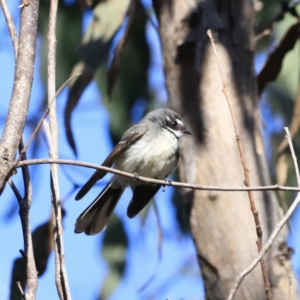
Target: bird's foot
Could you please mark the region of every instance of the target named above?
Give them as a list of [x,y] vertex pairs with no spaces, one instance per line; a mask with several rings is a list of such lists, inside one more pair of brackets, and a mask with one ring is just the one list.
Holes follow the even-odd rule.
[[166,185],[170,186],[172,183],[172,181],[170,179],[166,178],[165,177]]
[[139,178],[139,174],[135,172],[133,175],[133,179],[135,183]]
[[162,191],[165,192],[166,190],[166,186],[170,186],[172,182],[171,181],[170,179],[166,178],[165,177],[166,184],[162,186]]

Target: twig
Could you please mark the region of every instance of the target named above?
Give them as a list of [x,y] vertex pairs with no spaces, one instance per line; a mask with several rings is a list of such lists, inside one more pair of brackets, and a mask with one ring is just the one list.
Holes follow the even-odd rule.
[[[53,169],[51,167],[51,173],[50,180],[51,181],[52,209],[53,236],[55,256],[55,276],[57,289],[60,299],[60,300],[71,299],[66,274],[64,267],[64,248],[62,242],[62,230],[63,232],[61,221],[61,203],[59,197],[58,181],[56,185],[55,182],[58,179],[56,174],[52,172]],[[50,151],[50,157],[54,156],[52,155],[53,144],[50,129],[48,122],[45,119],[43,122],[44,128],[49,145]],[[56,222],[58,217],[60,217],[60,222]],[[52,165],[57,168],[57,163]]]
[[[22,172],[24,185],[24,189],[25,193],[24,198],[19,203],[20,208],[19,213],[21,220],[23,233],[24,245],[26,261],[26,276],[27,290],[25,296],[26,300],[36,300],[36,292],[38,284],[37,273],[34,255],[32,237],[30,223],[30,211],[32,200],[32,189],[29,170],[27,166],[22,166]],[[19,147],[19,151],[21,152],[24,146],[23,143],[23,139],[21,139]],[[27,158],[25,153],[22,159],[26,160]]]
[[62,159],[31,159],[33,160],[22,161],[16,166],[17,168],[21,167],[25,165],[50,164],[58,164],[71,165],[89,168],[98,170],[102,170],[115,174],[147,183],[151,183],[161,185],[179,187],[188,188],[198,190],[226,191],[240,192],[251,191],[259,191],[280,190],[298,192],[300,192],[300,187],[287,187],[279,185],[262,186],[254,187],[228,187],[210,186],[193,184],[177,182],[169,180],[160,180],[141,176],[137,179],[135,174],[129,173],[115,169],[107,167],[89,163],[78,161]]
[[24,260],[27,260],[27,256],[25,252],[23,251],[25,250],[19,249],[19,251],[21,255]]
[[16,284],[19,289],[20,292],[22,296],[22,299],[25,299],[25,295],[21,285],[20,281],[17,281]]
[[[211,30],[207,30],[207,34],[210,40],[216,59],[221,79],[223,86],[223,92],[227,101],[233,123],[236,136],[237,143],[239,151],[244,172],[245,180],[245,186],[249,187],[250,185],[249,170],[247,166],[242,145],[240,135],[235,117],[227,88],[227,84],[225,82],[219,60]],[[263,234],[258,214],[253,197],[252,191],[247,191],[251,210],[253,215],[256,228],[257,239],[257,243],[258,253],[262,248],[262,236]],[[264,260],[261,260],[261,266],[265,287],[266,292],[268,300],[272,300],[272,294],[270,284],[268,278],[267,269]]]
[[[29,173],[28,166],[24,165],[22,169],[24,184],[25,195],[23,199],[19,191],[11,179],[7,180],[12,189],[18,201],[20,209],[19,208],[19,213],[22,226],[25,253],[22,249],[20,252],[25,259],[26,263],[26,275],[27,291],[24,297],[28,300],[32,300],[36,299],[36,293],[38,282],[37,278],[37,274],[34,256],[33,249],[32,238],[30,226],[30,221],[29,214],[31,205],[32,195],[32,191],[30,177]],[[22,139],[19,148],[21,152],[23,147],[23,143]],[[26,159],[26,154],[23,159],[27,160]]]
[[298,165],[296,156],[294,150],[293,146],[292,141],[288,127],[284,127],[284,129],[286,132],[286,138],[287,138],[290,149],[294,164],[295,168],[296,175],[298,187],[300,187],[300,178]]
[[[256,266],[267,252],[272,245],[275,239],[284,225],[285,225],[297,207],[300,202],[300,194],[299,191],[296,198],[284,216],[276,226],[267,242],[262,249],[257,257],[253,261],[249,267],[239,274],[232,289],[231,290],[227,300],[232,300],[234,297],[240,285],[243,280]],[[297,176],[297,180],[299,177],[299,172],[297,160],[295,155],[294,150],[289,131],[287,127],[284,127],[287,134],[286,137],[288,141],[294,164]]]
[[[29,213],[31,205],[32,196],[32,192],[30,179],[27,165],[22,167],[25,189],[25,195],[24,200],[19,191],[11,179],[7,180],[12,189],[18,201],[19,205],[19,212],[22,228],[23,233],[24,247],[25,251],[19,249],[21,254],[25,260],[26,264],[26,277],[27,291],[25,295],[23,291],[20,282],[17,282],[19,288],[22,294],[24,299],[29,300],[36,300],[36,293],[38,282],[37,277],[37,273],[34,256],[32,238],[29,219]],[[21,140],[20,147],[21,149],[23,145]]]
[[2,8],[4,16],[5,17],[8,28],[9,34],[10,34],[14,50],[15,61],[17,61],[18,45],[18,38],[15,26],[14,25],[13,19],[11,15],[7,5],[6,0],[0,0],[0,4]]
[[34,130],[31,135],[26,145],[21,152],[18,159],[16,160],[15,165],[17,165],[21,159],[23,154],[27,152],[27,150],[33,139],[37,133],[43,123],[43,122],[49,113],[52,105],[56,99],[56,98],[65,87],[71,81],[75,78],[81,75],[81,73],[78,73],[72,76],[64,82],[62,86],[60,87],[51,101],[42,117]]
[[268,28],[264,30],[254,37],[254,42],[257,43],[259,39],[260,39],[266,36],[271,34],[271,30],[272,29]]
[[[59,195],[58,170],[58,166],[54,163],[51,167],[51,175],[52,215],[53,228],[54,230],[53,234],[55,257],[55,277],[56,285],[60,300],[70,300],[71,298],[64,261],[64,247],[62,234],[63,232],[62,224],[61,205]],[[56,111],[56,88],[55,84],[56,78],[56,70],[55,66],[56,62],[56,26],[57,14],[58,0],[52,0],[50,6],[48,40],[48,105],[51,105],[49,113],[49,132],[46,131],[48,137],[50,148],[50,158],[57,159],[58,157],[58,131]],[[46,120],[43,121],[46,125]]]
[[11,174],[11,169],[9,163],[14,161],[24,128],[27,115],[31,92],[33,77],[36,49],[37,29],[39,4],[39,0],[30,0],[30,5],[21,10],[20,30],[17,59],[14,77],[14,84],[7,118],[0,143],[0,195],[2,192],[6,182]]
[[[157,33],[158,31],[159,33],[159,27],[155,22],[151,16],[151,14],[150,16],[151,11],[150,14],[148,10],[146,13],[146,16],[149,21],[151,25]],[[151,13],[154,15],[155,15],[155,13]]]
[[8,181],[9,184],[16,197],[19,204],[19,206],[22,200],[22,197],[18,189],[14,183],[11,178]]
[[[22,172],[24,187],[24,197],[25,199],[29,197],[30,194],[32,194],[32,188],[30,179],[30,175],[28,166],[24,166],[23,168],[22,166]],[[20,142],[19,149],[19,153],[23,153],[22,152],[24,148],[24,143],[23,136]],[[26,153],[24,153],[22,159],[24,161],[28,160],[27,159],[27,157]],[[31,206],[31,203],[30,204]]]

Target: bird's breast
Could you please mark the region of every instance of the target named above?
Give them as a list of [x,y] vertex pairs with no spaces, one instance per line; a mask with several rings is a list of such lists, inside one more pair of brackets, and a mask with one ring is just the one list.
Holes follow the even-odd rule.
[[128,147],[117,159],[115,163],[114,168],[131,173],[137,173],[141,176],[163,179],[170,174],[177,165],[179,153],[178,152],[178,140],[174,135],[166,130],[164,130],[153,138],[149,135],[145,135],[136,142]]

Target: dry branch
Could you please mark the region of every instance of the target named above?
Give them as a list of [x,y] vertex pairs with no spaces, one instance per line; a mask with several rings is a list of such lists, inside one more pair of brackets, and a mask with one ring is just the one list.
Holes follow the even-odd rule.
[[[21,222],[24,243],[24,247],[25,251],[21,250],[20,251],[26,264],[26,274],[24,274],[24,281],[19,282],[20,287],[25,289],[25,282],[27,286],[26,294],[23,292],[24,299],[29,300],[36,300],[36,292],[38,283],[37,276],[37,272],[34,255],[32,236],[30,226],[30,218],[29,218],[32,199],[32,189],[29,171],[28,166],[23,166],[22,170],[25,194],[23,198],[14,183],[11,179],[7,180],[12,189],[17,199],[19,206],[19,214]],[[21,152],[23,146],[23,142],[22,140],[19,147],[19,151]],[[26,155],[22,158],[25,160],[27,159]]]
[[20,206],[20,204],[21,200],[22,202],[22,197],[18,189],[14,183],[11,178],[8,181],[8,183],[10,186],[13,192],[14,193],[17,200]]
[[15,61],[17,61],[18,45],[18,38],[15,26],[14,25],[13,19],[11,15],[7,5],[6,0],[0,0],[0,4],[2,8],[3,12],[8,28],[9,34],[10,34],[14,50]]
[[[21,292],[24,299],[29,300],[36,300],[36,292],[38,283],[36,266],[34,256],[33,245],[30,224],[30,210],[32,199],[32,188],[28,166],[23,166],[22,170],[25,194],[23,199],[13,181],[9,180],[9,183],[15,194],[19,204],[19,211],[22,227],[25,253],[24,251],[26,263],[26,276],[27,292],[22,291],[21,282],[16,282]],[[22,81],[19,82],[19,87],[14,88],[16,97],[11,99],[10,111],[13,117],[13,109],[16,105],[17,98],[22,92],[22,88],[26,89],[27,94],[24,98],[24,104],[28,107],[31,88],[35,55],[35,46],[37,26],[38,2],[32,7],[32,12],[27,11],[23,14],[24,18],[21,18],[20,31],[21,31],[20,38],[20,45],[26,45],[32,50],[27,54],[31,55],[31,60],[29,65],[30,69],[27,87],[22,87]],[[27,67],[21,66],[18,74],[18,64],[24,64],[26,53],[20,52],[21,59],[17,61],[18,53],[18,38],[14,23],[5,0],[0,0],[0,4],[1,4],[13,45],[15,59],[17,66],[15,74],[15,78],[25,71],[21,69]],[[34,25],[32,29],[31,34],[27,41],[21,26],[29,25],[27,24],[32,21]],[[21,138],[19,148],[20,154],[24,147],[22,138]],[[26,114],[21,116],[22,118],[21,122],[25,122]],[[27,159],[26,154],[22,157],[25,161]],[[30,15],[34,16],[30,21]],[[23,111],[27,113],[27,109]],[[22,159],[21,154],[19,159]],[[27,23],[25,20],[27,17]]]
[[0,195],[2,192],[6,182],[9,177],[10,168],[9,163],[13,162],[20,142],[26,120],[32,85],[36,48],[36,47],[39,0],[31,0],[29,5],[21,9],[20,34],[20,38],[18,46],[18,50],[17,59],[14,77],[14,82],[10,105],[8,114],[0,144]]
[[[56,173],[53,173],[53,168],[51,168],[50,181],[51,188],[52,208],[52,220],[53,234],[53,238],[55,257],[55,277],[57,289],[60,299],[60,300],[71,299],[67,278],[64,261],[64,251],[62,235],[63,230],[62,225],[61,203],[59,197],[57,164],[53,164],[56,168]],[[50,129],[48,122],[45,119],[43,123],[50,150],[50,157],[54,156],[52,155],[53,144]]]
[[[62,220],[61,205],[59,195],[58,170],[58,166],[54,163],[51,167],[51,175],[52,219],[54,232],[53,234],[55,257],[55,279],[58,293],[61,300],[67,300],[71,299],[64,261],[64,248],[62,232],[63,232],[62,225]],[[58,158],[58,131],[56,111],[56,104],[55,100],[56,96],[56,88],[55,84],[56,78],[56,26],[57,14],[58,0],[52,0],[50,6],[49,22],[48,41],[48,104],[50,108],[49,115],[49,132],[47,129],[46,131],[50,147],[50,157],[54,159]]]
[[[24,246],[26,258],[26,266],[27,290],[25,294],[25,300],[36,300],[36,292],[38,284],[36,264],[35,262],[32,237],[30,223],[30,211],[32,200],[32,188],[29,170],[28,166],[22,166],[22,172],[24,185],[24,189],[25,193],[24,198],[19,203],[20,208],[19,213],[21,220],[23,232]],[[23,144],[23,140],[21,139],[19,150],[21,152],[24,146]],[[27,159],[26,155],[27,154],[23,155],[23,160],[26,161]]]
[[[249,170],[246,162],[240,135],[237,125],[236,119],[234,114],[226,84],[223,75],[221,67],[216,49],[214,40],[210,29],[207,33],[213,48],[217,63],[221,79],[223,86],[223,92],[227,101],[229,108],[234,127],[237,143],[242,164],[244,172],[245,180],[244,179],[245,186],[249,187],[250,185]],[[262,248],[262,236],[263,234],[258,214],[254,200],[253,196],[252,191],[247,191],[251,210],[253,215],[256,228],[257,239],[257,243],[258,253]],[[260,262],[267,296],[268,300],[272,300],[272,294],[270,284],[268,278],[267,269],[264,260],[261,260]]]
[[18,163],[17,168],[21,167],[25,165],[50,164],[58,164],[71,165],[89,168],[97,170],[103,170],[109,173],[112,173],[143,182],[157,184],[163,186],[169,186],[180,187],[198,190],[223,191],[243,192],[248,191],[260,191],[279,190],[296,192],[300,192],[300,187],[288,187],[277,185],[264,186],[252,187],[228,187],[210,186],[194,184],[185,183],[177,182],[169,180],[161,180],[140,176],[137,179],[135,174],[125,172],[115,169],[94,164],[83,162],[71,160],[61,159],[31,159],[33,160],[22,161]]
[[[294,103],[293,114],[289,127],[291,138],[292,140],[298,132],[300,127],[300,84],[299,84],[295,101]],[[278,147],[277,152],[279,155],[280,156],[286,149],[288,145],[288,143],[287,139],[284,138]]]
[[68,79],[66,81],[58,90],[53,98],[49,104],[44,114],[40,120],[36,127],[32,133],[26,145],[20,153],[19,157],[14,164],[14,167],[18,164],[22,157],[24,153],[26,153],[28,148],[41,126],[48,115],[50,111],[50,109],[53,103],[55,102],[56,98],[60,93],[67,85],[67,84],[75,78],[81,75],[81,73],[78,73],[72,76]]

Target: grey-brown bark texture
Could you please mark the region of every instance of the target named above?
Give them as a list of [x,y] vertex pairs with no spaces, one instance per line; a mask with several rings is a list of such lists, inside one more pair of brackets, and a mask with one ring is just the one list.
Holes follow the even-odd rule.
[[[252,1],[222,1],[152,0],[160,24],[159,31],[161,39],[167,88],[170,107],[179,112],[187,122],[194,134],[194,139],[183,139],[180,166],[181,180],[185,182],[221,186],[243,186],[244,177],[232,121],[227,103],[222,92],[222,84],[213,52],[206,34],[207,29],[211,29],[217,43],[217,49],[239,128],[246,159],[250,174],[250,184],[254,186],[270,184],[262,138],[259,129],[259,118],[257,108],[257,90],[255,74],[253,68],[253,34],[255,13]],[[196,191],[185,190],[184,196],[189,212],[190,223],[205,284],[206,298],[211,300],[226,299],[237,275],[250,264],[257,253],[255,224],[249,205],[247,193]],[[286,230],[279,236],[265,259],[267,266],[274,299],[288,299],[289,283],[288,276],[292,277],[291,299],[298,299],[297,283],[292,270],[285,241]],[[270,234],[282,213],[278,205],[274,192],[255,192],[254,197],[262,226],[264,242]],[[266,299],[260,265],[252,273],[247,276],[240,287],[235,299]]]
[[31,91],[33,79],[35,55],[36,53],[37,26],[38,22],[39,0],[31,0],[29,5],[25,5],[21,10],[20,29],[17,60],[15,69],[13,90],[10,103],[9,110],[3,133],[0,142],[0,195],[4,188],[11,165],[15,158],[16,154],[22,135],[27,115]]

